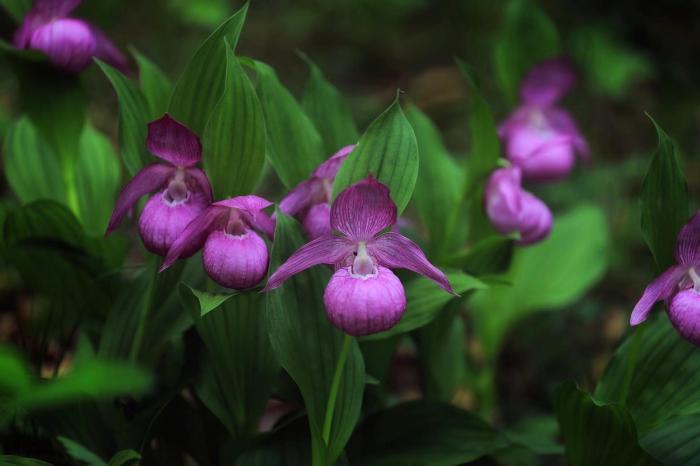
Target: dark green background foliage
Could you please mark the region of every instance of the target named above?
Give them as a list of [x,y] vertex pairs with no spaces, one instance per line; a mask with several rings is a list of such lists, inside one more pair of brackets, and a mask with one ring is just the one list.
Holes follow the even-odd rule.
[[[672,262],[676,233],[699,205],[700,9],[698,2],[487,0],[253,0],[249,6],[233,0],[86,0],[75,13],[100,26],[131,57],[133,72],[125,75],[101,61],[76,77],[55,71],[36,53],[14,51],[8,43],[30,0],[0,0],[0,444],[0,465],[366,465],[697,465],[700,447],[700,350],[678,337],[662,311],[635,330],[627,326],[629,314],[645,285]],[[336,177],[333,196],[370,172],[389,187],[404,222],[402,228],[448,276],[458,296],[449,295],[424,278],[399,271],[408,299],[406,314],[395,328],[369,337],[351,340],[327,321],[321,296],[330,271],[321,266],[298,275],[273,292],[221,290],[204,276],[199,255],[158,274],[160,260],[142,249],[131,218],[112,237],[102,237],[119,188],[154,157],[145,150],[146,124],[167,111],[199,134],[204,146],[203,164],[218,199],[253,192],[276,202],[338,148],[361,141]],[[563,103],[581,127],[593,154],[564,181],[529,188],[553,209],[555,221],[550,239],[526,249],[494,231],[484,214],[482,192],[486,176],[502,162],[496,128],[517,103],[519,82],[534,62],[561,54],[571,58],[580,79]],[[278,212],[275,239],[270,243],[271,272],[305,241],[298,221]],[[339,354],[348,358],[336,372]]]

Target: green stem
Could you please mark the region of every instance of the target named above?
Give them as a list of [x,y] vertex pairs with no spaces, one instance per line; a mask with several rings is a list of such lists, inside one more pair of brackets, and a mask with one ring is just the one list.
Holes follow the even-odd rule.
[[322,436],[324,442],[327,446],[329,442],[334,411],[343,371],[352,340],[350,335],[345,334],[342,346],[336,365],[327,402],[324,421],[323,425]]
[[639,350],[644,331],[647,325],[643,325],[635,329],[631,344],[632,344],[631,352],[628,360],[624,378],[623,387],[620,399],[622,403],[626,402],[635,368],[637,363]]
[[146,331],[147,323],[152,305],[153,297],[155,289],[155,285],[158,276],[159,262],[159,258],[156,256],[152,266],[151,274],[139,318],[136,331],[129,354],[129,360],[134,363],[138,358]]

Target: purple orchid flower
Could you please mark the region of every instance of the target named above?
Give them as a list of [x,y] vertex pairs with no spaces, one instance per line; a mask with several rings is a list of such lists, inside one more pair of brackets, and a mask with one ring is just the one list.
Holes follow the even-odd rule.
[[207,177],[203,171],[195,166],[201,159],[202,149],[199,137],[167,114],[160,119],[149,123],[146,145],[149,151],[168,163],[155,163],[148,165],[138,172],[121,191],[107,229],[107,235],[114,230],[137,201],[146,194],[157,192],[147,201],[139,220],[139,232],[146,248],[154,254],[165,256],[172,244],[189,223],[197,217],[212,201],[212,191]]
[[69,72],[79,72],[90,64],[94,56],[124,71],[128,68],[126,58],[107,37],[103,32],[86,21],[67,16],[80,4],[80,0],[36,0],[33,7],[25,17],[23,22],[15,34],[13,40],[15,47],[22,49],[34,49],[44,52],[54,65]]
[[305,232],[310,239],[326,236],[331,233],[330,222],[330,203],[333,182],[343,162],[356,146],[349,145],[342,148],[314,170],[310,178],[304,181],[291,190],[287,196],[279,204],[280,210],[288,215],[296,217],[301,222]]
[[583,157],[588,157],[589,152],[587,144],[574,121],[568,112],[555,106],[574,84],[577,77],[568,61],[562,58],[556,58],[542,63],[534,67],[525,78],[521,90],[522,103],[506,120],[499,128],[499,136],[504,144],[507,157],[515,165],[519,166],[525,179],[531,181],[548,181],[562,178],[569,174],[575,163],[576,153]]
[[264,292],[276,288],[293,275],[318,264],[333,264],[336,269],[324,292],[324,302],[327,315],[332,324],[351,335],[358,336],[384,331],[396,325],[401,318],[406,307],[406,300],[403,285],[390,268],[404,268],[421,274],[432,280],[449,293],[454,293],[446,276],[429,262],[419,246],[409,239],[396,232],[382,232],[396,223],[398,210],[390,197],[388,188],[370,176],[342,191],[331,206],[330,225],[340,236],[327,235],[313,240],[296,251],[269,279]]
[[550,210],[543,201],[521,188],[521,171],[519,167],[512,166],[507,168],[497,169],[491,174],[487,183],[484,196],[486,212],[496,230],[503,234],[517,232],[521,235],[518,244],[533,244],[547,237],[551,231],[552,223],[552,215]]
[[203,249],[202,261],[205,271],[217,283],[230,289],[243,289],[252,287],[261,281],[267,273],[269,256],[266,243],[254,230],[260,231],[272,238],[274,227],[274,220],[261,210],[273,205],[269,201],[254,195],[236,197],[213,203],[185,228],[172,245],[163,263],[161,271],[171,266],[177,259],[192,256],[198,249]]
[[631,315],[630,322],[632,326],[639,325],[647,319],[655,303],[662,300],[666,302],[669,319],[680,335],[685,339],[696,345],[700,345],[700,277],[696,269],[700,268],[700,212],[694,215],[691,219],[680,231],[677,237],[675,252],[676,265],[669,268],[646,287],[642,296],[635,306]]

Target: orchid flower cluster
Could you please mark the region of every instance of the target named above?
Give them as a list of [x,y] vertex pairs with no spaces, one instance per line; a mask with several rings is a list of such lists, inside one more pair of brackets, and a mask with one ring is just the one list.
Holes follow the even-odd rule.
[[505,153],[510,165],[496,170],[491,174],[485,189],[485,207],[489,218],[498,232],[505,234],[516,232],[520,235],[518,242],[522,244],[532,244],[540,241],[549,235],[552,225],[552,213],[545,203],[529,192],[522,188],[522,181],[541,182],[560,180],[571,172],[575,164],[576,155],[587,157],[589,152],[587,144],[572,118],[566,110],[560,108],[556,105],[574,85],[576,77],[571,65],[564,58],[555,58],[536,65],[526,76],[521,87],[521,104],[501,125],[498,132],[505,149]]
[[[339,167],[355,146],[346,146],[315,169],[310,178],[293,189],[279,204],[282,211],[299,219],[311,241],[296,252],[270,277],[265,290],[277,288],[288,278],[314,265],[323,264],[333,265],[336,269],[324,293],[324,301],[329,321],[350,335],[364,335],[387,330],[398,323],[407,305],[403,285],[390,268],[404,268],[428,277],[449,293],[453,291],[445,275],[428,261],[419,246],[397,232],[385,231],[397,223],[397,209],[389,194],[389,189],[371,176],[347,188],[331,204],[331,187]],[[142,196],[152,193],[139,218],[139,232],[146,250],[165,257],[161,270],[168,269],[176,260],[189,257],[201,249],[203,268],[213,281],[224,287],[238,290],[255,287],[268,272],[269,253],[265,238],[272,241],[275,227],[273,218],[263,211],[273,204],[257,195],[244,195],[214,202],[207,174],[195,166],[202,159],[202,147],[197,135],[167,114],[160,119],[149,124],[146,145],[149,151],[164,161],[146,166],[124,187],[117,201],[106,233],[113,231]]]

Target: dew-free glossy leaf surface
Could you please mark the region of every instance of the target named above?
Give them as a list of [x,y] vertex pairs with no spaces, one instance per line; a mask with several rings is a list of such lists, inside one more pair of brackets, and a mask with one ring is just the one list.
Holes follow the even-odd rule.
[[169,78],[158,66],[137,50],[131,49],[139,68],[139,78],[140,88],[148,106],[151,121],[159,118],[162,114],[166,112],[173,90],[173,86]]

